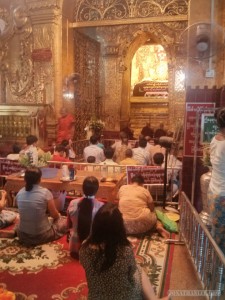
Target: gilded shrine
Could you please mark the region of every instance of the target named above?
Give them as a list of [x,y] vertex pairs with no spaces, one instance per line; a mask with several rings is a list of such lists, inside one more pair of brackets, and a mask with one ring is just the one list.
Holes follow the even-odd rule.
[[[38,1],[28,0],[17,2],[12,0],[10,5],[1,0],[0,18],[1,32],[1,67],[0,78],[1,96],[0,100],[1,108],[0,134],[5,141],[9,135],[18,139],[22,139],[29,133],[33,133],[39,136],[43,144],[51,143],[54,139],[56,125],[60,107],[65,105],[73,112],[76,118],[76,139],[81,139],[85,137],[84,129],[91,117],[96,116],[104,121],[108,131],[118,131],[130,118],[137,135],[146,120],[150,120],[155,127],[162,120],[167,127],[174,128],[179,120],[183,115],[184,97],[184,90],[182,84],[182,77],[184,66],[184,59],[177,54],[179,50],[177,44],[180,32],[187,26],[188,1],[119,1],[98,1]],[[131,95],[131,88],[132,84],[131,71],[132,59],[138,49],[145,45],[160,45],[165,52],[168,68],[168,97],[141,97],[136,100]],[[72,100],[67,91],[67,77],[74,73],[79,75],[72,83]],[[20,128],[14,136],[9,133],[16,128]],[[139,121],[141,113],[146,117]]]

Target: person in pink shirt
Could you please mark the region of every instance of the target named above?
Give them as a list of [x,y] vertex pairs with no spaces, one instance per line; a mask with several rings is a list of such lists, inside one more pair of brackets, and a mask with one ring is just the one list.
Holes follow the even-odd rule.
[[103,203],[97,200],[95,196],[99,188],[99,183],[97,178],[93,176],[89,176],[84,179],[82,188],[84,194],[82,198],[72,200],[69,205],[67,212],[67,221],[69,232],[68,238],[70,255],[77,260],[79,257],[79,250],[82,243],[89,235],[91,230],[92,222],[96,214],[99,209],[103,204]]

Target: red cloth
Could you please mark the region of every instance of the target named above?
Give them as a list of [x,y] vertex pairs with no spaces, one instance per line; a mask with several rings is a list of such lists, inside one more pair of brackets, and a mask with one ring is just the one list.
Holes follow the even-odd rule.
[[65,140],[73,139],[73,128],[75,121],[74,115],[68,114],[64,117],[60,117],[58,121],[58,126],[57,139],[57,143],[61,143],[63,141],[61,140],[67,139]]
[[68,160],[70,159],[64,157],[57,154],[55,154],[53,155],[51,160],[53,161],[64,162],[71,162],[71,160]]
[[[71,160],[68,160],[70,159],[64,157],[57,154],[55,154],[53,155],[51,160],[53,161],[64,162],[71,162]],[[68,165],[69,168],[73,168],[73,165]],[[52,164],[50,165],[48,166],[50,167],[54,167],[54,165]],[[60,167],[59,165],[58,167]]]

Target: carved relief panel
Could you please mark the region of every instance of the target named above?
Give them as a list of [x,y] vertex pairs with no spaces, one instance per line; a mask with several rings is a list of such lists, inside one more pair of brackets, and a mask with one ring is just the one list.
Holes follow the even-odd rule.
[[[150,42],[162,45],[166,52],[168,58],[169,80],[169,89],[168,104],[163,116],[173,128],[176,122],[176,118],[182,116],[184,109],[184,99],[185,95],[183,86],[178,88],[178,82],[182,77],[183,67],[178,57],[176,62],[176,47],[180,34],[187,26],[189,0],[184,1],[168,0],[149,0],[143,1],[137,0],[105,1],[107,0],[97,1],[82,0],[74,2],[73,27],[92,26],[96,26],[96,34],[101,44],[101,58],[100,81],[103,99],[103,117],[107,128],[119,129],[119,122],[129,119],[134,112],[131,108],[130,99],[130,74],[131,70],[130,66],[132,57],[137,49],[135,44],[138,39],[145,43],[147,39],[141,37],[143,34],[147,36]],[[113,114],[113,120],[108,116]],[[107,28],[101,25],[107,25]],[[110,26],[113,22],[114,26]]]
[[[55,133],[55,113],[53,109],[55,100],[54,95],[54,54],[53,52],[56,38],[55,29],[60,20],[55,17],[57,15],[55,9],[59,8],[54,1],[37,1],[27,0],[28,1],[21,0],[19,1],[9,1],[9,3],[4,2],[0,9],[0,102],[2,114],[1,121],[1,130],[0,135],[5,139],[23,139],[28,133],[32,133],[38,136],[40,144],[46,144],[47,140],[54,139]],[[27,108],[25,114],[23,111],[24,104]],[[45,9],[45,13],[43,16],[43,9]],[[54,126],[52,131],[52,122]],[[15,127],[18,129],[14,132]]]
[[145,0],[147,1],[139,0],[114,0],[110,1],[104,0],[99,1],[93,0],[82,0],[80,1],[76,1],[75,4],[73,17],[74,21],[78,22],[82,22],[104,20],[118,20],[132,18],[140,18],[168,16],[186,15],[188,12],[188,0]]
[[[154,113],[153,119],[162,114],[162,121],[166,121],[166,123],[171,129],[176,126],[176,119],[183,115],[184,111],[184,100],[185,96],[184,87],[184,77],[183,80],[183,86],[180,80],[184,74],[184,69],[185,61],[176,56],[176,45],[180,32],[187,26],[186,22],[164,22],[160,23],[141,24],[114,26],[100,27],[96,27],[96,33],[101,43],[102,65],[100,70],[101,78],[100,82],[103,98],[103,117],[107,128],[112,130],[119,129],[119,122],[130,118],[137,119],[134,124],[142,126],[138,120],[140,118],[140,111],[136,110],[136,118],[135,115],[135,107],[141,107],[131,103],[130,95],[131,79],[131,63],[133,56],[140,45],[144,45],[146,41],[159,44],[163,46],[166,52],[168,60],[169,84],[168,88],[169,90],[167,102],[167,106],[160,111],[160,106]],[[150,115],[153,109],[149,108],[145,113]],[[145,101],[149,102],[149,98]],[[109,117],[111,115],[114,117]]]
[[[43,25],[40,27],[34,27],[31,23],[28,10],[25,4],[21,4],[18,6],[13,6],[2,8],[0,11],[0,24],[2,27],[0,33],[1,47],[1,58],[0,62],[1,70],[0,74],[1,94],[0,104],[46,104],[46,91],[52,90],[52,86],[49,89],[50,79],[52,84],[52,53],[50,48],[53,43],[53,32],[51,32],[51,28],[47,26],[43,29]],[[50,53],[46,56],[46,54],[40,51],[44,49]]]

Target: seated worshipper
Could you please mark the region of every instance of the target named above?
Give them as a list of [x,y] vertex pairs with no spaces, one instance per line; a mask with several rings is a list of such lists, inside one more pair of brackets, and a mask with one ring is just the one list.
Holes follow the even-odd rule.
[[7,194],[5,190],[0,190],[0,237],[8,238],[16,236],[15,235],[15,231],[13,230],[7,230],[9,231],[2,230],[2,229],[11,225],[16,220],[17,216],[17,215],[15,212],[6,210],[4,209],[6,205],[6,194]]
[[118,193],[119,203],[119,209],[122,214],[127,234],[137,234],[144,233],[155,227],[158,232],[165,238],[168,238],[170,234],[164,229],[162,225],[157,219],[156,215],[154,211],[154,206],[152,197],[148,190],[144,186],[144,179],[142,175],[138,174],[131,178],[131,184],[121,186]]
[[153,159],[154,154],[157,153],[161,152],[164,156],[165,155],[166,149],[159,144],[159,139],[158,138],[154,139],[154,144],[150,149],[150,154]]
[[101,134],[96,134],[97,140],[98,138],[97,146],[104,150],[104,145],[105,144],[101,143]]
[[96,162],[96,158],[94,156],[90,156],[87,158],[87,162],[90,163],[95,163]]
[[123,160],[125,157],[125,152],[127,149],[131,149],[131,146],[128,141],[127,137],[123,137],[121,140],[121,144],[116,146],[113,158],[115,162],[119,164],[121,160]]
[[158,166],[161,167],[164,161],[164,154],[160,152],[156,153],[155,153],[153,157],[153,164],[154,166]]
[[[63,236],[67,230],[66,222],[60,215],[55,206],[52,193],[48,189],[44,188],[40,185],[42,173],[40,169],[34,166],[26,168],[24,179],[25,181],[25,187],[23,188],[17,193],[16,198],[19,213],[20,217],[19,222],[17,229],[17,234],[19,241],[27,246],[34,246],[56,240]],[[50,216],[53,220],[51,221],[48,216]]]
[[[90,171],[91,171],[91,172],[95,170],[95,171],[99,171],[100,169],[99,167],[95,165],[93,166],[89,166],[88,164],[85,168],[85,170]],[[87,163],[91,164],[95,164],[96,162],[96,158],[93,156],[89,156],[87,159]]]
[[[79,253],[80,263],[85,269],[88,287],[88,299],[109,300],[119,299],[136,300],[149,299],[154,300],[158,299],[150,282],[148,277],[142,268],[136,263],[132,246],[128,239],[127,239],[122,216],[116,205],[111,203],[107,203],[98,210],[93,221],[91,233],[82,245]],[[169,299],[166,297],[162,299]]]
[[[180,185],[179,179],[182,168],[182,163],[176,156],[173,148],[171,148],[169,155],[168,153],[167,163],[168,173],[168,177],[170,192],[172,189],[172,197],[174,197],[177,195]],[[165,167],[165,163],[163,163],[162,165],[163,169]]]
[[84,148],[83,154],[85,162],[87,162],[87,158],[90,156],[94,156],[96,159],[96,163],[99,163],[105,160],[105,158],[104,154],[103,149],[97,146],[98,140],[98,138],[94,135],[93,134],[90,138],[90,145]]
[[[138,139],[135,143],[134,148],[140,147],[139,146],[139,142],[141,139],[145,139],[145,137],[141,134],[140,134]],[[146,144],[146,146],[147,146],[147,145]]]
[[138,161],[137,162],[134,158],[133,160],[133,153],[132,149],[130,149],[128,148],[125,152],[125,159],[122,160],[122,162],[121,160],[119,164],[122,165],[126,166],[127,165],[137,165],[139,164]]
[[72,146],[72,140],[64,140],[61,142],[61,146],[62,144],[65,148],[66,153],[66,157],[68,157],[70,161],[74,161],[76,156]]
[[116,168],[118,167],[112,167],[114,166],[118,166],[118,163],[114,162],[113,159],[114,152],[113,148],[109,147],[104,150],[104,154],[106,158],[103,162],[99,163],[99,165],[108,165],[107,170],[107,174],[108,172],[107,176],[113,175],[113,173],[118,172],[120,172],[120,167]]
[[[176,192],[178,191],[179,187],[179,171],[181,170],[182,164],[178,159],[178,163],[176,163],[176,159],[172,154],[170,158],[168,155],[168,163],[167,168],[168,166],[168,173],[167,171],[168,177],[167,179],[169,183],[168,192],[171,192],[172,189],[172,196],[175,195],[176,197]],[[158,166],[164,168],[165,166],[163,153],[162,153],[158,152],[160,153],[155,153],[153,157],[153,164],[154,166]],[[175,167],[176,166],[174,170],[173,168],[173,162]],[[171,193],[167,195],[169,196]],[[177,168],[178,166],[178,170]]]
[[[119,137],[120,135],[120,140],[116,140],[111,146],[115,151],[119,148],[120,148],[124,140],[126,142],[128,139],[127,134],[124,132],[120,132]],[[132,148],[131,144],[128,142],[129,148]]]
[[19,158],[20,154],[19,154],[21,150],[21,146],[17,143],[14,143],[12,146],[12,153],[8,154],[6,158],[12,160],[19,160]]
[[151,165],[151,157],[149,151],[145,150],[147,143],[146,139],[140,139],[139,141],[139,145],[138,147],[133,149],[133,159],[134,159],[141,165]]
[[60,144],[61,145],[56,145],[54,153],[51,159],[52,161],[63,162],[71,162],[71,160],[65,157],[66,155],[66,148],[64,146]]
[[147,125],[143,127],[141,131],[141,133],[144,137],[149,136],[151,138],[153,138],[154,134],[154,130],[151,128],[150,123],[151,122],[147,122],[146,124]]
[[145,148],[149,153],[153,147],[153,145],[151,143],[151,138],[149,136],[145,136],[145,138],[147,142],[147,144]]
[[167,134],[166,130],[164,129],[164,125],[165,124],[161,123],[159,124],[159,128],[155,130],[154,137],[154,138],[158,138],[158,139],[162,136],[166,136]]
[[95,215],[99,209],[103,204],[102,202],[98,201],[95,197],[99,187],[99,183],[97,178],[93,176],[90,176],[85,178],[83,182],[83,187],[82,185],[84,196],[81,198],[72,200],[69,205],[67,212],[67,221],[68,227],[70,231],[69,240],[69,250],[72,257],[77,259],[80,247],[83,241],[88,237],[90,232],[93,219]]
[[[33,135],[30,135],[26,137],[26,147],[22,150],[20,152],[20,156],[25,155],[27,155],[30,161],[30,164],[35,165],[39,164],[38,163],[38,156],[39,154],[37,146],[38,139],[37,137]],[[43,152],[42,149],[41,151]]]
[[128,122],[126,126],[124,128],[123,127],[121,131],[124,132],[127,136],[128,140],[132,140],[136,139],[134,137],[134,131],[135,130],[131,129],[131,122]]

